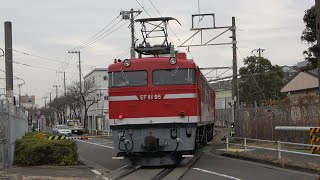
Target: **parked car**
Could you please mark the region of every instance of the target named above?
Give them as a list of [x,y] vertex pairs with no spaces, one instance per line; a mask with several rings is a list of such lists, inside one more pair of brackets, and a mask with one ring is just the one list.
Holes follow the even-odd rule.
[[53,134],[58,135],[62,135],[71,136],[72,134],[72,132],[67,125],[55,125],[53,128]]
[[84,129],[79,120],[74,119],[72,120],[67,120],[67,125],[69,128],[70,130],[71,128],[72,133],[78,134],[79,135],[83,134]]

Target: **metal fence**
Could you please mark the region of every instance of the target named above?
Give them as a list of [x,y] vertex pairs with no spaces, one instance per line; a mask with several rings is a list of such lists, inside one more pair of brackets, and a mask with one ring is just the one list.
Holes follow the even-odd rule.
[[[279,141],[272,141],[268,140],[256,139],[237,137],[228,137],[227,135],[225,145],[226,143],[226,150],[228,153],[230,145],[231,146],[235,146],[244,148],[245,153],[249,149],[259,149],[273,151],[277,152],[277,156],[279,160],[282,158],[282,152],[285,153],[289,153],[303,155],[309,156],[320,157],[320,154],[314,154],[305,152],[301,152],[300,148],[299,151],[295,150],[287,149],[282,146],[287,145],[288,145],[296,147],[307,147],[306,150],[309,148],[313,147],[320,148],[320,145],[314,145],[298,143],[287,142]],[[248,141],[267,143],[274,144],[276,148],[262,146],[254,145],[250,145],[249,146]],[[241,141],[237,143],[233,142],[231,142],[235,140],[239,140]]]
[[312,103],[314,104],[292,105],[272,106],[253,108],[245,108],[237,110],[235,114],[235,130],[237,136],[252,138],[257,139],[263,139],[276,140],[296,142],[305,143],[309,141],[309,137],[308,133],[304,132],[283,132],[275,131],[275,126],[309,126],[311,127],[320,125],[320,110],[319,103]]
[[27,116],[22,110],[17,107],[10,104],[7,99],[3,99],[5,100],[0,100],[0,168],[4,168],[7,166],[12,165],[14,158],[14,146],[15,141],[21,138],[27,131],[28,133],[28,121]]

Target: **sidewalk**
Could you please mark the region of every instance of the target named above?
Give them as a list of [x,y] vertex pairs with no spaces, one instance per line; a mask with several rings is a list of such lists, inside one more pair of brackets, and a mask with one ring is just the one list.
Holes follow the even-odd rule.
[[104,179],[100,176],[95,174],[89,167],[85,166],[36,166],[32,167],[12,167],[0,170],[0,179],[25,180],[44,180],[42,179],[49,180],[88,180],[86,179],[93,180],[102,180]]

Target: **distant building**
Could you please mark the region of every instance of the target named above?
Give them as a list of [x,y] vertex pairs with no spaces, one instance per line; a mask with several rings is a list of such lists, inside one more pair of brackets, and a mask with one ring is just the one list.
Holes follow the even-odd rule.
[[98,100],[98,102],[93,104],[88,110],[88,128],[92,130],[108,130],[110,129],[109,124],[109,117],[108,96],[108,73],[107,68],[95,68],[85,76],[84,77],[85,80],[91,80],[93,81],[95,85],[94,90],[92,94],[93,99]]
[[319,70],[315,69],[314,70],[303,72],[302,71],[296,74],[281,90],[281,92],[288,93],[289,96],[292,97],[310,95],[318,95],[318,89],[319,85],[318,80],[318,71]]
[[26,96],[21,96],[20,98],[20,102],[21,106],[25,107],[27,109],[31,109],[36,107],[37,105],[35,103],[35,96],[31,96],[25,95]]

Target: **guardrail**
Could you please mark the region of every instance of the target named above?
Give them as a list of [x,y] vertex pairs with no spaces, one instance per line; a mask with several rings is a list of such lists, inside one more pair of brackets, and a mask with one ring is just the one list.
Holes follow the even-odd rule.
[[112,130],[103,130],[89,129],[89,135],[95,136],[102,135],[104,137],[112,137]]
[[[277,141],[265,140],[248,138],[236,137],[228,137],[227,135],[225,145],[226,143],[226,150],[228,153],[229,149],[229,145],[243,147],[245,152],[249,149],[247,148],[256,149],[260,149],[273,151],[277,151],[278,153],[278,157],[279,161],[281,158],[281,154],[282,152],[295,154],[306,155],[311,156],[320,157],[320,154],[316,154],[301,152],[294,151],[283,149],[282,150],[282,145],[290,145],[306,147],[313,147],[320,148],[320,145],[315,145],[296,143],[289,142]],[[252,141],[261,142],[265,142],[275,144],[277,144],[277,149],[266,147],[257,146],[247,145],[247,141],[249,140]],[[239,139],[243,140],[243,144],[230,143],[230,138],[233,139]]]

